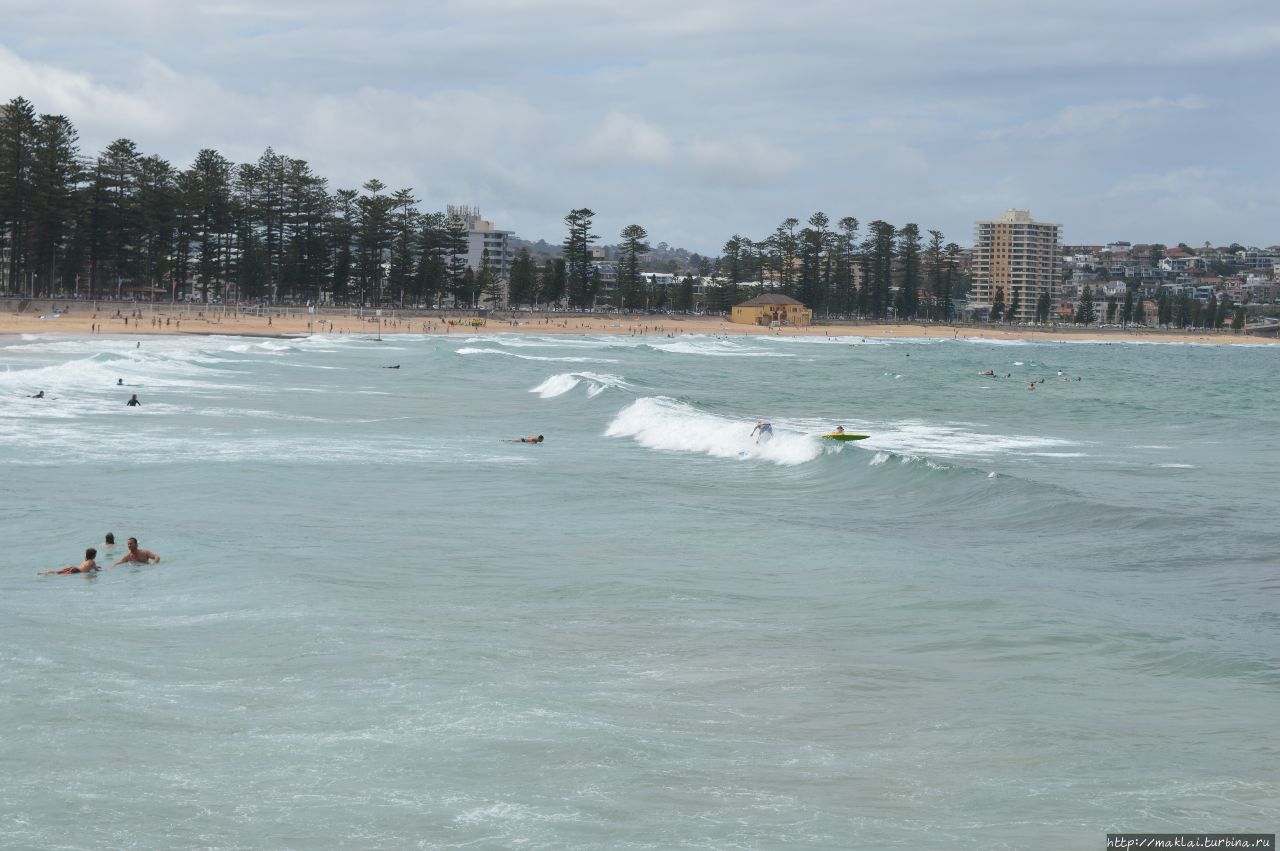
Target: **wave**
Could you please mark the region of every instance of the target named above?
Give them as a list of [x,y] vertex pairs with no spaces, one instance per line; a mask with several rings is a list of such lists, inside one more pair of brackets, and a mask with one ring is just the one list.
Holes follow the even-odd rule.
[[634,388],[619,376],[584,371],[558,374],[550,377],[529,391],[545,399],[553,398],[566,394],[583,382],[587,382],[587,396],[593,398],[609,388],[624,389]]
[[797,357],[792,353],[769,351],[734,340],[717,339],[708,337],[686,337],[666,342],[646,339],[644,345],[655,350],[668,353],[718,357],[755,357],[788,358]]
[[505,351],[501,349],[468,347],[462,347],[455,352],[460,355],[494,354],[532,361],[582,363],[617,363],[617,360],[611,359],[574,356],[555,357],[526,355]]
[[1082,445],[1077,442],[1041,435],[1007,435],[977,432],[951,424],[933,424],[917,421],[905,421],[897,424],[887,424],[881,427],[868,426],[872,436],[867,447],[900,455],[923,455],[948,457],[965,456],[988,457],[996,455],[1011,455],[1053,457],[1081,457],[1085,454],[1073,449]]
[[605,436],[630,438],[645,448],[707,455],[713,457],[737,460],[758,460],[788,466],[810,462],[822,455],[825,448],[817,436],[790,432],[776,428],[772,438],[757,444],[751,436],[751,422],[712,414],[667,397],[644,397],[635,401],[617,414],[605,431]]

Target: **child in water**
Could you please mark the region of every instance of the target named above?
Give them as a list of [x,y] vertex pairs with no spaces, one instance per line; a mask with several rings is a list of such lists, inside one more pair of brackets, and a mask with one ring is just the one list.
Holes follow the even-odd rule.
[[97,551],[95,548],[90,547],[85,550],[85,560],[79,565],[70,566],[59,570],[42,571],[39,575],[60,575],[67,574],[96,572],[101,570],[100,566],[95,562]]

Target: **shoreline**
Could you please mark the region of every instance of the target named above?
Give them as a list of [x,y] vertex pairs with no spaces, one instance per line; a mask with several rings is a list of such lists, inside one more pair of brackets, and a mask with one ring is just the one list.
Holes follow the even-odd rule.
[[650,316],[558,313],[516,313],[479,320],[472,316],[449,318],[438,313],[392,314],[378,319],[351,314],[329,313],[318,318],[304,313],[292,315],[285,309],[267,316],[241,315],[194,311],[188,306],[163,305],[142,307],[143,318],[126,321],[101,308],[96,314],[88,307],[44,320],[37,314],[0,313],[0,335],[77,334],[141,337],[167,335],[208,336],[220,335],[281,339],[373,334],[486,335],[505,333],[579,336],[594,335],[677,337],[689,335],[771,337],[851,337],[894,339],[960,339],[984,341],[1170,343],[1214,345],[1276,345],[1280,338],[1232,332],[1188,332],[1162,329],[1006,328],[995,326],[840,321],[808,326],[773,329],[734,323],[720,317],[654,315]]

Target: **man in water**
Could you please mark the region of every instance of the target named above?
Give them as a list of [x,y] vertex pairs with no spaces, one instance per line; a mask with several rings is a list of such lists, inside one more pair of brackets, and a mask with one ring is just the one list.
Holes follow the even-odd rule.
[[513,440],[512,442],[537,444],[544,441],[543,435],[538,435],[536,436],[528,436]]
[[140,406],[141,404],[137,397],[137,394],[132,394],[130,400],[127,401],[127,406]]
[[758,420],[750,435],[755,436],[757,444],[766,439],[770,438],[773,433],[773,428],[770,422],[766,420]]
[[839,435],[843,435],[845,432],[843,426],[837,426],[833,433]]
[[39,575],[63,575],[67,574],[97,572],[102,568],[95,562],[97,551],[94,547],[86,548],[84,561],[79,565],[70,566],[59,570],[42,571]]
[[138,543],[136,538],[130,537],[127,541],[128,552],[112,566],[117,566],[124,563],[153,564],[158,564],[160,561],[160,557],[151,551],[139,548]]
[[37,399],[44,399],[44,391],[42,390],[31,396],[30,398]]
[[124,386],[124,383],[122,378],[118,378],[117,382],[117,386]]

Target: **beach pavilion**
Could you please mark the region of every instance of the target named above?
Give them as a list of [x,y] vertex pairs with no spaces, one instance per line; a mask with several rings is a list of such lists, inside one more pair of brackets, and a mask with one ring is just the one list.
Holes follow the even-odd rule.
[[781,294],[767,293],[755,297],[732,308],[731,320],[736,323],[769,326],[778,325],[807,326],[812,324],[812,310],[796,299]]

